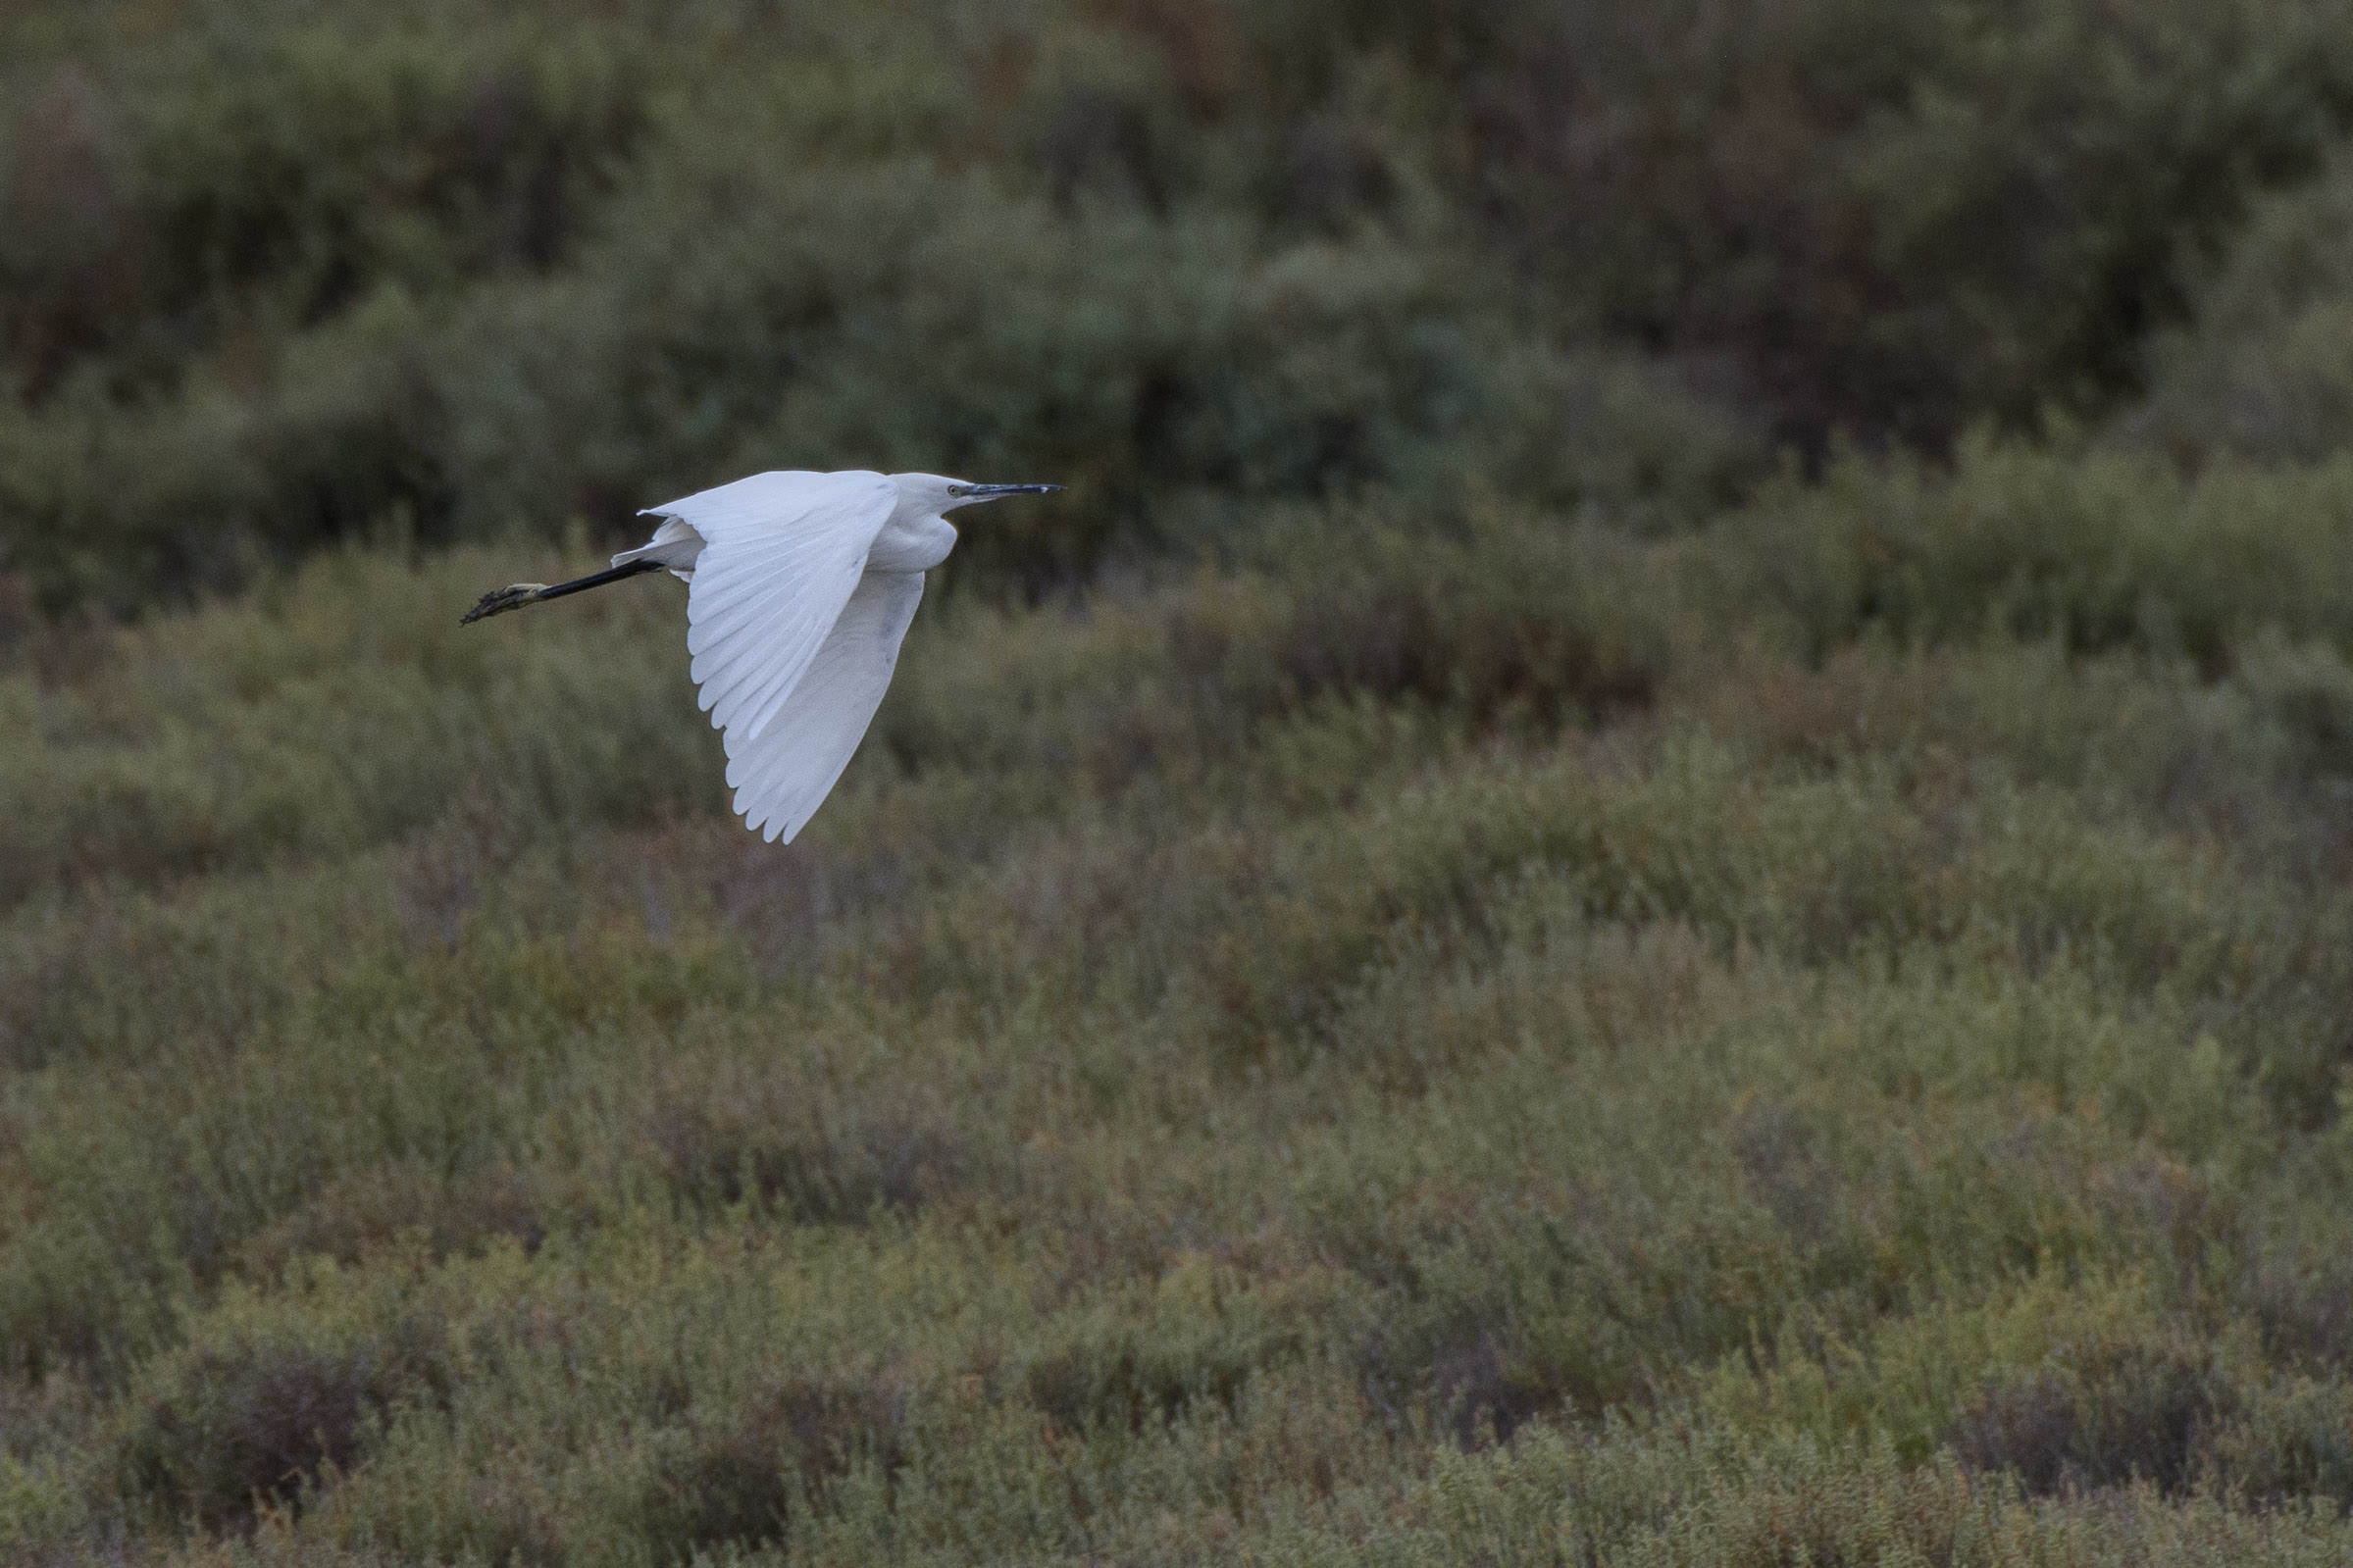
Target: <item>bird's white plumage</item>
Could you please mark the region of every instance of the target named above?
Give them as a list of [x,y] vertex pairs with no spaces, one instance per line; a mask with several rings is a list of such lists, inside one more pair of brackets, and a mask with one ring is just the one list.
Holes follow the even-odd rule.
[[486,594],[461,621],[472,622],[662,568],[687,582],[691,671],[701,707],[721,731],[737,811],[770,841],[793,838],[824,800],[851,759],[888,687],[901,642],[921,599],[925,571],[946,559],[958,536],[944,513],[977,502],[1060,488],[1049,484],[978,484],[934,474],[785,471],[759,474],[644,512],[661,520],[648,543],[613,556],[613,570],[557,584],[518,583]]
[[818,651],[766,729],[757,733],[732,726],[725,733],[728,784],[736,790],[735,808],[750,830],[790,842],[830,792],[855,751],[889,685],[901,642],[923,593],[924,574],[871,571],[862,578]]
[[780,712],[847,604],[865,571],[867,552],[897,504],[898,491],[882,474],[784,472],[756,476],[656,508],[655,514],[689,525],[704,543],[692,563],[688,608],[691,668],[700,705],[733,740],[747,743],[760,735]]

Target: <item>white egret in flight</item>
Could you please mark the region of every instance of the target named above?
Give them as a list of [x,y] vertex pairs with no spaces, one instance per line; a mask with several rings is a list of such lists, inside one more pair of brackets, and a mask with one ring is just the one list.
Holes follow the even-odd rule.
[[958,536],[942,514],[979,501],[1057,490],[1058,485],[975,483],[929,474],[791,471],[760,474],[641,512],[662,519],[649,543],[614,556],[612,569],[555,585],[519,583],[484,595],[461,624],[647,572],[666,570],[688,582],[688,645],[700,704],[723,733],[735,809],[764,839],[791,841],[836,784],[878,709],[930,569],[946,560]]

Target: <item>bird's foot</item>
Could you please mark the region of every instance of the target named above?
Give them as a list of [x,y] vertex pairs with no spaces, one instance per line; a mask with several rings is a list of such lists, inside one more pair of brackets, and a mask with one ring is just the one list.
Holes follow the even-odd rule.
[[462,626],[493,615],[518,608],[533,601],[548,585],[539,583],[516,583],[485,594],[474,607],[461,617]]

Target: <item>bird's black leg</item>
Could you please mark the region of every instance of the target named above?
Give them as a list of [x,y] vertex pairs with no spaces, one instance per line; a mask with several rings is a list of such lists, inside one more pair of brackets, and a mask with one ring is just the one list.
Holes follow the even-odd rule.
[[661,563],[650,560],[639,560],[558,584],[518,583],[485,594],[471,610],[461,617],[461,625],[535,603],[594,587],[645,573],[666,570]]

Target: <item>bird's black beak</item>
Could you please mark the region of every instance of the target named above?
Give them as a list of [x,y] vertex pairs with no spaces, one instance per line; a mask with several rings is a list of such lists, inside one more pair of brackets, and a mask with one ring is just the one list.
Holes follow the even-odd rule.
[[986,500],[1011,495],[1051,493],[1064,489],[1062,485],[1043,483],[1022,483],[995,484],[977,483],[970,486],[963,497],[968,500]]

